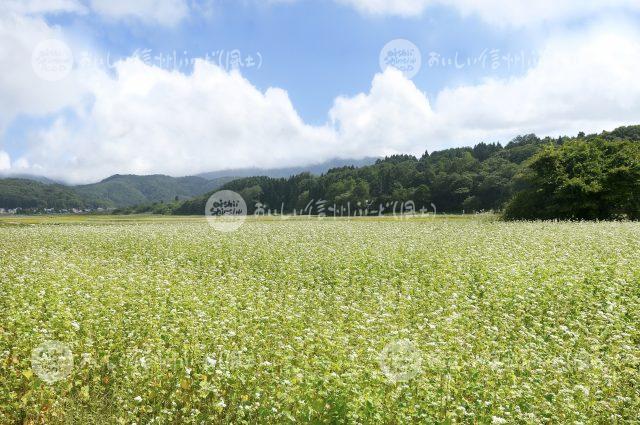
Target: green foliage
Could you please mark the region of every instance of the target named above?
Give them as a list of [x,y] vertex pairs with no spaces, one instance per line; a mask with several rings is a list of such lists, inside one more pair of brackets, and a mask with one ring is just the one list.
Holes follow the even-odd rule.
[[[425,154],[418,158],[411,155],[392,155],[364,167],[346,166],[331,168],[323,175],[313,175],[307,172],[288,177],[255,176],[238,179],[224,178],[209,180],[198,177],[173,178],[166,176],[113,176],[99,183],[71,188],[52,186],[49,191],[57,190],[60,198],[54,205],[75,205],[79,203],[91,207],[118,207],[117,213],[148,213],[190,215],[202,215],[206,201],[212,193],[220,189],[236,190],[245,200],[250,215],[258,208],[288,214],[301,211],[322,201],[328,206],[359,208],[369,206],[373,210],[396,203],[413,201],[417,209],[431,209],[432,204],[442,213],[502,211],[510,200],[505,217],[512,219],[587,219],[638,218],[638,190],[637,147],[640,143],[640,126],[624,127],[597,135],[580,134],[577,138],[541,139],[534,135],[519,136],[504,146],[494,143],[480,143],[473,147],[452,148]],[[52,196],[42,193],[43,184],[36,190],[30,187],[18,190],[0,180],[0,200],[12,205],[36,205],[50,208]]]
[[[194,197],[215,189],[228,182],[234,178],[220,178],[213,180],[208,180],[198,177],[188,177],[176,178],[162,175],[144,176],[128,176],[116,175],[94,184],[75,186],[65,186],[58,184],[50,184],[24,179],[0,179],[0,208],[54,209],[58,210],[76,208],[95,208],[99,207],[108,208],[137,207],[132,209],[142,210],[153,209],[151,205],[155,203],[175,201]],[[172,212],[166,209],[166,213]]]
[[618,128],[611,132],[603,132],[602,137],[608,140],[616,140],[614,139],[623,140],[640,141],[640,124],[635,126],[630,126],[622,127]]
[[[425,154],[419,159],[410,155],[396,155],[381,159],[371,166],[336,168],[321,176],[302,175],[277,179],[258,177],[237,180],[223,187],[243,193],[250,188],[252,195],[248,201],[250,213],[255,202],[275,210],[287,213],[304,208],[309,202],[323,200],[329,205],[355,205],[368,203],[375,207],[395,202],[414,201],[418,209],[436,205],[439,212],[453,213],[502,210],[511,199],[506,218],[610,219],[623,217],[638,219],[638,192],[637,147],[640,141],[640,126],[621,128],[598,135],[585,135],[572,139],[566,137],[541,139],[533,135],[519,136],[506,145],[481,143],[472,148],[454,148]],[[201,215],[208,195],[185,204],[175,212]]]
[[[431,204],[435,204],[439,212],[471,212],[483,210],[499,210],[512,195],[512,178],[520,167],[519,163],[540,150],[544,143],[533,136],[517,139],[505,148],[498,144],[481,143],[472,148],[456,148],[424,154],[420,159],[410,155],[396,155],[377,160],[375,164],[358,168],[351,166],[331,169],[325,175],[317,176],[306,173],[286,178],[252,177],[235,180],[222,188],[241,193],[247,202],[250,214],[257,203],[269,209],[287,213],[304,209],[310,202],[325,201],[327,205],[345,206],[370,205],[375,209],[379,206],[396,202],[414,201],[418,209],[425,208],[431,210]],[[209,193],[201,197],[183,202],[174,209],[174,213],[199,215],[203,213]]]
[[106,205],[110,207],[125,207],[158,202],[168,202],[177,199],[187,199],[214,190],[231,179],[223,179],[209,180],[199,177],[184,177],[178,178],[162,175],[141,176],[131,175],[115,175],[97,183],[73,188],[90,203]]
[[522,190],[518,192],[505,211],[505,218],[510,219],[596,219],[605,220],[623,218],[640,219],[640,143],[614,138],[592,137],[572,140],[566,142],[560,146],[548,146],[529,161],[518,177],[518,183]]
[[20,208],[40,209],[49,208],[60,209],[83,208],[86,202],[72,189],[58,184],[47,184],[31,180],[9,178],[0,180],[0,208],[5,208],[9,209]]

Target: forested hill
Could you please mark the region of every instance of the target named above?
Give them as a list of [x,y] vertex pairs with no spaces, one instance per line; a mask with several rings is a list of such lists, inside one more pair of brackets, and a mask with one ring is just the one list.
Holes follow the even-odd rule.
[[[410,155],[397,155],[378,160],[375,164],[363,167],[344,167],[332,169],[322,176],[314,176],[304,173],[288,178],[253,177],[236,180],[225,185],[223,189],[233,190],[241,194],[251,209],[257,203],[265,204],[269,208],[281,210],[284,204],[284,211],[302,210],[312,201],[324,200],[330,205],[353,205],[368,203],[375,205],[413,200],[419,208],[434,203],[440,211],[457,212],[477,210],[499,209],[511,197],[513,179],[523,162],[540,150],[545,143],[559,143],[549,139],[541,140],[533,135],[517,137],[505,147],[498,143],[492,144],[481,143],[473,147],[456,148],[424,154],[420,159]],[[202,214],[208,194],[199,198],[181,203],[176,209],[176,213],[193,214]]]
[[76,186],[75,190],[89,204],[96,205],[105,204],[109,207],[123,207],[152,202],[170,202],[177,198],[181,200],[191,198],[216,189],[233,179],[223,177],[210,180],[200,177],[172,177],[164,175],[139,176],[134,175],[114,175],[95,184]]
[[541,218],[586,219],[640,218],[640,125],[592,135],[580,134],[575,138],[542,139],[533,135],[519,136],[504,146],[498,143],[480,143],[472,147],[453,148],[424,154],[420,158],[409,155],[397,155],[377,160],[374,164],[360,167],[348,166],[334,168],[321,175],[302,173],[286,178],[260,176],[236,179],[232,177],[210,180],[200,177],[187,177],[116,175],[95,184],[74,187],[22,179],[0,179],[0,208],[52,208],[57,210],[76,208],[119,208],[118,213],[152,212],[156,213],[202,215],[206,201],[213,192],[224,188],[239,192],[247,202],[250,214],[258,203],[267,209],[287,213],[302,211],[321,200],[327,205],[345,206],[372,205],[375,210],[376,206],[412,200],[418,209],[437,206],[437,211],[454,213],[503,210],[508,218]]
[[0,208],[10,209],[19,208],[46,208],[59,209],[84,208],[85,204],[82,198],[71,188],[58,184],[48,184],[33,180],[14,178],[0,179]]
[[199,177],[185,177],[177,178],[161,175],[142,176],[130,175],[114,175],[97,183],[79,186],[67,186],[26,179],[9,178],[0,180],[0,208],[11,209],[17,208],[30,209],[50,209],[59,210],[77,208],[115,208],[157,202],[170,202],[176,199],[188,199],[216,189],[234,178],[219,178],[211,180]]
[[378,158],[366,157],[362,159],[332,159],[313,165],[295,167],[273,168],[248,168],[230,169],[198,174],[197,176],[205,178],[210,180],[230,176],[234,176],[237,178],[241,178],[257,176],[266,176],[276,178],[285,178],[306,172],[316,175],[320,175],[325,173],[329,170],[337,167],[350,166],[360,167],[373,164]]
[[337,165],[353,164],[366,165],[376,162],[374,158],[365,158],[361,160],[331,160],[314,165],[297,168],[285,168],[263,169],[253,168],[226,170],[185,177],[174,177],[163,175],[114,175],[96,183],[77,186],[66,186],[41,176],[24,175],[0,176],[0,208],[47,209],[61,210],[76,208],[121,208],[142,205],[158,204],[157,208],[172,201],[189,199],[217,189],[224,184],[243,176],[264,174],[275,177],[289,176],[307,170],[313,173],[321,174]]
[[[621,216],[633,217],[633,201],[640,199],[640,125],[587,136],[582,133],[575,138],[543,139],[530,135],[517,137],[505,146],[498,143],[481,143],[471,147],[457,148],[423,154],[420,158],[409,155],[397,155],[378,160],[375,164],[363,167],[345,167],[332,169],[322,176],[315,176],[305,173],[287,178],[251,177],[232,181],[222,187],[240,193],[246,201],[251,213],[258,202],[267,208],[289,213],[295,210],[301,211],[310,203],[321,200],[330,205],[382,204],[412,200],[418,209],[435,204],[439,212],[454,213],[508,209],[510,218],[613,218]],[[202,215],[208,194],[194,199],[163,207],[163,213]],[[515,203],[509,203],[517,192],[522,194]],[[536,201],[539,205],[523,202],[528,199]],[[545,206],[546,213],[535,215]],[[585,206],[580,211],[575,206]]]

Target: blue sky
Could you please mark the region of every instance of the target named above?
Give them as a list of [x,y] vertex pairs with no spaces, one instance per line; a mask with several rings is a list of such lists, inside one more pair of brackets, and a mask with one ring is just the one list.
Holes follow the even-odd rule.
[[[287,88],[295,106],[305,121],[320,124],[324,122],[335,97],[339,95],[351,95],[367,90],[375,73],[380,72],[379,52],[386,43],[394,39],[408,39],[417,45],[426,59],[431,52],[455,59],[457,52],[460,62],[480,56],[483,51],[499,50],[501,55],[526,53],[528,57],[535,57],[537,30],[514,28],[496,29],[476,18],[464,17],[451,8],[435,7],[427,14],[410,17],[364,15],[349,7],[330,2],[312,1],[266,5],[257,5],[251,2],[226,1],[218,3],[209,16],[193,15],[174,27],[161,26],[134,21],[117,21],[94,14],[85,15],[65,14],[46,17],[51,24],[64,26],[77,36],[92,40],[98,50],[115,58],[123,58],[145,48],[151,56],[177,54],[189,57],[202,57],[213,52],[239,50],[243,55],[260,53],[263,58],[261,69],[247,67],[242,69],[243,74],[262,91],[271,86]],[[488,75],[506,76],[525,72],[521,65],[509,69],[503,62],[497,70],[486,67],[426,66],[413,80],[424,92],[436,93],[445,86],[473,82]]]
[[[541,1],[539,6],[517,0],[506,6],[492,0],[470,4],[461,0],[224,1],[142,0],[134,5],[120,0],[30,0],[9,2],[0,9],[0,40],[5,40],[12,53],[1,58],[15,69],[0,88],[5,100],[0,110],[6,116],[0,123],[0,169],[11,172],[30,172],[73,181],[95,180],[116,172],[187,174],[229,167],[302,165],[334,157],[357,157],[405,152],[413,153],[488,140],[505,142],[517,134],[534,131],[542,135],[558,135],[630,123],[637,112],[636,83],[627,90],[612,82],[595,82],[588,68],[597,69],[617,57],[611,79],[615,80],[636,64],[635,29],[640,21],[640,6],[626,0],[584,3],[572,0]],[[61,40],[73,54],[73,68],[62,79],[42,82],[29,67],[41,41]],[[395,39],[409,39],[422,54],[421,70],[412,78],[380,69],[379,56],[384,45]],[[241,67],[238,77],[224,65],[218,75],[214,65],[202,66],[200,72],[158,61],[176,53],[179,58],[201,58],[235,52],[253,57],[257,64]],[[80,60],[97,57],[98,64],[87,72]],[[606,103],[597,99],[603,90],[611,93]],[[561,82],[557,74],[581,74]],[[166,112],[176,107],[178,115]],[[107,56],[112,66],[104,66]],[[434,56],[445,62],[436,64]]]

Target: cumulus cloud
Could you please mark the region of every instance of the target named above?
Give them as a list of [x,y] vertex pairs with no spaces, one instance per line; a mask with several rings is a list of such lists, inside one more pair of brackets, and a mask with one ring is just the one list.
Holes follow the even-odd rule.
[[91,83],[95,100],[88,115],[79,127],[60,119],[50,128],[37,135],[38,143],[21,162],[45,174],[74,181],[97,179],[116,172],[145,174],[159,172],[182,175],[227,168],[260,165],[273,167],[299,164],[325,155],[336,147],[334,133],[327,127],[307,126],[298,115],[284,90],[272,88],[262,93],[237,72],[229,73],[210,63],[198,60],[191,76],[146,65],[134,57],[116,65],[117,76],[113,79],[105,75],[97,76]]
[[424,145],[436,127],[438,118],[431,108],[428,98],[409,80],[401,72],[389,67],[385,72],[375,76],[369,93],[362,93],[352,97],[338,97],[329,113],[330,119],[337,132],[337,136],[341,142],[341,151],[346,155],[356,156],[366,150],[367,155],[381,156],[389,154],[411,152]]
[[330,113],[332,119],[336,124],[339,138],[355,150],[366,149],[368,153],[384,151],[421,153],[426,149],[430,150],[453,146],[470,145],[483,140],[494,141],[506,141],[519,134],[532,133],[552,136],[576,134],[580,131],[597,132],[627,124],[636,124],[640,113],[640,81],[633,76],[640,67],[640,33],[635,29],[621,27],[619,22],[614,29],[611,25],[604,25],[572,35],[560,34],[550,40],[541,51],[539,63],[525,75],[506,79],[488,79],[477,85],[465,85],[443,89],[435,97],[431,103],[423,93],[398,72],[386,72],[375,77],[370,93],[348,98],[339,98]]
[[64,40],[64,35],[60,29],[51,27],[41,18],[15,14],[0,14],[0,67],[2,74],[0,82],[0,135],[11,120],[20,114],[33,115],[44,115],[58,111],[62,108],[75,105],[80,99],[84,91],[81,82],[74,73],[61,81],[51,82],[38,77],[35,72],[32,62],[32,55],[37,46],[44,41],[54,39]]
[[365,14],[378,15],[416,16],[422,14],[429,8],[435,6],[441,6],[454,8],[463,16],[475,15],[487,22],[495,25],[508,26],[519,26],[581,18],[617,10],[640,10],[640,3],[635,0],[611,0],[607,1],[595,0],[511,0],[507,1],[501,0],[334,0],[339,3],[350,6]]
[[[640,114],[640,81],[636,76],[640,63],[640,35],[637,29],[624,27],[618,22],[573,34],[556,34],[541,50],[539,63],[524,75],[505,79],[492,78],[475,85],[464,85],[443,89],[431,99],[398,71],[391,68],[374,76],[370,90],[356,95],[338,97],[328,113],[327,124],[319,126],[307,125],[297,113],[285,90],[275,87],[262,92],[237,72],[228,72],[210,63],[198,60],[192,74],[166,71],[133,58],[117,63],[115,76],[96,70],[77,77],[78,96],[64,96],[39,104],[32,88],[17,75],[10,77],[17,88],[0,83],[0,93],[12,95],[10,104],[27,113],[38,114],[64,106],[76,110],[76,116],[60,115],[51,126],[32,134],[27,152],[11,161],[12,172],[39,174],[72,182],[94,181],[116,173],[185,175],[237,167],[274,167],[310,164],[336,157],[351,158],[399,153],[421,154],[425,151],[486,141],[506,141],[517,135],[530,132],[552,136],[575,134],[580,130],[595,132],[635,122]],[[16,115],[14,110],[4,106],[9,113]]]
[[636,29],[601,26],[585,33],[558,36],[548,42],[546,46],[540,53],[540,63],[523,77],[502,80],[492,79],[476,86],[464,86],[444,90],[436,97],[435,108],[443,118],[442,124],[448,127],[453,126],[481,135],[510,135],[515,131],[548,134],[575,133],[580,130],[596,132],[617,125],[637,122],[640,110],[640,81],[633,76],[640,65],[640,35]]

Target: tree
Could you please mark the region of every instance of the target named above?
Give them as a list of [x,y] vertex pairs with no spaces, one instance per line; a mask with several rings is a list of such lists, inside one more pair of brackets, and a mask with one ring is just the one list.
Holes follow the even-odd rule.
[[548,146],[528,162],[525,168],[518,176],[520,190],[509,203],[505,212],[506,219],[597,219],[604,220],[620,218],[638,219],[640,214],[640,145],[634,142],[617,140],[609,141],[600,137],[586,139],[576,139],[564,142],[561,146]]
[[[419,159],[410,155],[395,155],[379,160],[373,165],[357,168],[352,166],[335,168],[320,176],[304,173],[286,178],[252,177],[234,180],[221,188],[238,192],[244,196],[251,212],[256,202],[288,213],[303,208],[310,202],[324,200],[328,205],[345,206],[348,202],[353,206],[367,201],[376,206],[413,200],[417,209],[428,208],[435,204],[439,212],[458,213],[462,211],[493,210],[504,210],[507,204],[505,217],[515,219],[595,219],[626,218],[639,219],[639,193],[640,176],[638,154],[640,143],[640,126],[621,128],[598,135],[586,135],[573,139],[566,137],[541,139],[533,135],[517,137],[506,145],[480,143],[474,147],[455,148],[423,154]],[[180,214],[201,214],[209,195],[171,205],[172,212]]]
[[471,196],[466,198],[463,202],[462,206],[464,211],[468,213],[476,212],[480,210],[481,208],[481,200],[476,196]]
[[428,208],[432,201],[431,192],[428,186],[422,183],[414,192],[414,199],[417,209]]

